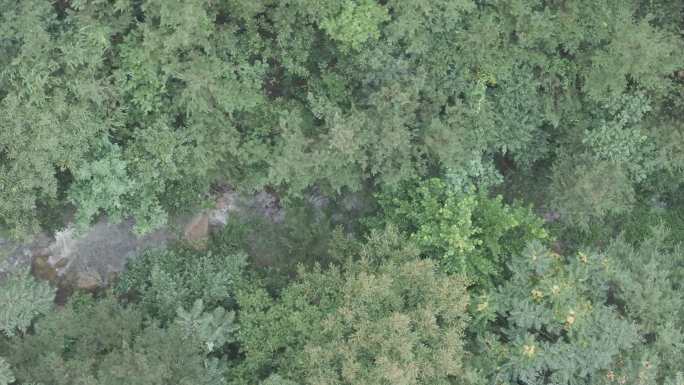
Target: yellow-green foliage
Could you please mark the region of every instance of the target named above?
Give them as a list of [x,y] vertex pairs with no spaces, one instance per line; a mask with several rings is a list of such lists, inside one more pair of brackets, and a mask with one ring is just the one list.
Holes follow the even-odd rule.
[[546,240],[548,235],[542,226],[542,221],[527,208],[515,205],[510,206],[502,202],[502,197],[490,198],[481,193],[463,193],[442,180],[435,178],[409,185],[402,190],[386,192],[378,197],[381,208],[377,217],[370,220],[372,226],[381,226],[385,223],[391,223],[397,226],[420,248],[422,255],[436,260],[444,271],[451,273],[464,273],[478,285],[489,286],[500,281],[504,265],[511,256],[521,252],[527,243],[533,240]]
[[[454,378],[465,382],[471,374],[465,364],[464,331],[468,317],[466,310],[468,300],[463,279],[456,276],[448,276],[438,271],[432,261],[408,257],[398,237],[390,233],[366,245],[360,260],[350,257],[349,263],[341,267],[301,269],[296,279],[274,299],[262,289],[249,289],[238,296],[241,309],[239,338],[245,358],[240,368],[246,379],[236,381],[255,382],[254,378],[274,372],[283,378],[302,384],[387,384],[450,384]],[[379,256],[373,245],[387,243],[395,255],[383,256],[385,249]]]
[[359,49],[361,45],[369,39],[377,40],[380,36],[379,24],[390,20],[386,8],[371,0],[365,0],[355,1],[349,0],[346,1],[340,14],[332,18],[324,20],[321,24],[322,28],[334,39],[343,43],[343,47],[348,47],[354,49]]

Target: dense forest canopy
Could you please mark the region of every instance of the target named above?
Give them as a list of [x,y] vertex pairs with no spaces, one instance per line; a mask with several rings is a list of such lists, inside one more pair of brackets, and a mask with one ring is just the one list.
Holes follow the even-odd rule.
[[[113,222],[131,218],[141,236],[168,225],[173,218],[207,205],[215,188],[229,186],[245,193],[267,190],[278,197],[289,219],[283,224],[234,220],[200,247],[178,244],[164,251],[150,250],[135,258],[113,287],[96,295],[75,294],[64,307],[53,307],[54,288],[20,270],[0,280],[0,384],[261,384],[265,385],[402,384],[684,384],[684,258],[679,247],[684,231],[684,2],[675,0],[0,0],[0,237],[19,241],[72,224],[82,232],[102,217]],[[363,200],[364,210],[303,216],[310,195],[321,195],[335,208],[351,195]],[[262,264],[266,247],[271,264]]]
[[193,201],[213,183],[224,181],[248,190],[270,186],[290,196],[317,185],[329,194],[372,188],[391,188],[413,178],[454,173],[489,181],[514,170],[522,178],[536,178],[535,190],[570,223],[585,226],[604,217],[628,211],[643,194],[676,194],[684,165],[681,110],[682,75],[681,4],[677,1],[370,1],[33,1],[5,1],[2,5],[0,160],[1,222],[15,235],[28,234],[40,226],[41,213],[56,205],[75,205],[80,223],[86,224],[102,212],[114,217],[134,215],[141,233],[164,224],[169,213]]

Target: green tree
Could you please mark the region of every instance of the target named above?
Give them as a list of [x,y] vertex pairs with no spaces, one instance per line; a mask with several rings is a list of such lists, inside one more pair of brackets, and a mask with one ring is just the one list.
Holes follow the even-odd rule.
[[27,269],[11,273],[0,281],[0,329],[6,336],[10,337],[26,333],[35,318],[48,313],[52,310],[55,291],[48,283],[36,280],[32,277]]
[[684,298],[680,283],[684,275],[684,267],[681,262],[681,245],[677,244],[673,247],[668,239],[668,232],[662,225],[649,230],[644,240],[636,246],[631,245],[622,238],[612,241],[606,251],[606,255],[616,266],[610,272],[614,301],[619,307],[625,318],[636,323],[642,342],[638,349],[633,349],[620,365],[612,370],[618,375],[623,376],[629,381],[660,384],[681,382],[683,373],[681,364],[684,360],[684,326],[681,321],[684,310]]
[[341,13],[334,18],[324,19],[321,26],[332,38],[341,42],[345,46],[353,49],[357,49],[365,42],[369,39],[378,39],[380,35],[380,30],[377,25],[390,19],[386,9],[373,0],[363,0],[358,2],[352,1],[347,1]]
[[474,365],[481,368],[493,382],[535,384],[603,384],[626,383],[669,384],[680,380],[684,333],[681,322],[681,288],[676,283],[684,273],[679,258],[680,249],[668,247],[663,229],[659,228],[636,248],[621,239],[614,240],[604,252],[579,252],[574,256],[563,257],[534,242],[522,255],[516,255],[511,262],[512,277],[498,289],[482,295],[470,306],[475,321],[472,325]]
[[150,250],[130,260],[116,287],[116,292],[120,294],[129,294],[137,301],[147,314],[163,322],[168,322],[174,319],[178,308],[191,308],[199,300],[203,306],[210,310],[219,306],[230,308],[234,306],[234,293],[241,280],[241,276],[246,265],[246,258],[244,254],[222,255],[207,253],[200,253],[189,247],[163,251]]
[[82,297],[71,301],[60,312],[53,312],[36,323],[35,332],[22,338],[9,341],[7,360],[12,366],[19,383],[67,384],[80,383],[111,385],[118,384],[221,384],[225,381],[216,360],[206,354],[206,342],[190,329],[173,326],[163,329],[155,322],[146,322],[141,311],[133,307],[124,307],[111,297],[97,300]]
[[256,288],[239,293],[238,299],[241,309],[239,339],[245,359],[238,368],[242,374],[239,381],[253,382],[275,373],[281,377],[270,377],[266,384],[283,379],[305,384],[383,384],[388,382],[406,384],[449,384],[454,379],[469,381],[471,374],[464,361],[463,334],[468,318],[466,311],[468,299],[463,278],[441,274],[431,261],[417,259],[414,248],[404,245],[396,233],[378,234],[361,251],[360,259],[349,256],[349,262],[342,267],[301,269],[296,279],[274,299],[264,289]]
[[38,1],[17,2],[3,1],[0,34],[7,37],[0,46],[0,89],[0,152],[0,194],[4,197],[0,206],[0,221],[16,237],[23,237],[39,229],[38,211],[46,202],[61,200],[62,179],[59,175],[72,171],[82,162],[95,140],[115,124],[118,109],[114,105],[113,91],[99,75],[104,67],[104,54],[110,44],[99,25],[93,25],[86,28],[59,19],[52,4]]
[[535,240],[546,240],[549,236],[543,228],[541,219],[537,218],[529,209],[519,206],[510,206],[503,203],[501,197],[489,198],[484,194],[475,192],[468,193],[460,191],[442,180],[435,178],[409,185],[402,190],[387,192],[378,196],[380,207],[379,215],[370,221],[372,227],[381,226],[385,223],[392,223],[407,234],[411,240],[420,248],[422,255],[432,258],[439,262],[442,269],[449,273],[464,273],[476,283],[488,287],[501,280],[505,261],[513,255],[520,253],[528,242]]
[[205,312],[203,301],[199,299],[196,300],[191,309],[187,311],[181,307],[177,309],[177,316],[175,323],[184,331],[187,336],[191,336],[197,338],[203,345],[206,352],[209,353],[219,349],[229,342],[231,342],[235,328],[233,324],[234,317],[234,313],[230,312],[226,312],[224,308],[220,307],[214,308],[212,312]]
[[95,160],[87,163],[78,168],[74,173],[74,180],[70,187],[69,194],[70,201],[78,207],[76,222],[80,228],[86,228],[96,216],[102,212],[107,213],[111,220],[118,221],[127,213],[128,203],[125,199],[134,187],[128,176],[125,162],[121,158],[121,152],[120,147],[105,140],[101,146],[100,153],[95,156]]
[[587,233],[592,225],[601,224],[602,219],[610,215],[623,215],[630,212],[636,199],[634,187],[629,181],[629,176],[625,169],[619,164],[609,161],[594,162],[580,160],[584,157],[574,157],[566,154],[554,167],[557,177],[553,182],[552,191],[556,192],[552,199],[552,203],[567,224],[578,227]]
[[[604,383],[605,376],[619,364],[640,342],[637,325],[620,315],[619,311],[609,303],[609,278],[606,272],[611,266],[603,256],[583,253],[566,261],[560,256],[537,244],[532,244],[525,252],[511,261],[512,278],[497,290],[480,298],[475,310],[479,322],[491,321],[491,331],[480,329],[476,338],[479,349],[475,355],[493,382],[535,384],[589,384]],[[493,322],[500,316],[503,322]]]
[[0,385],[8,385],[14,382],[15,378],[8,363],[1,357],[0,358]]

